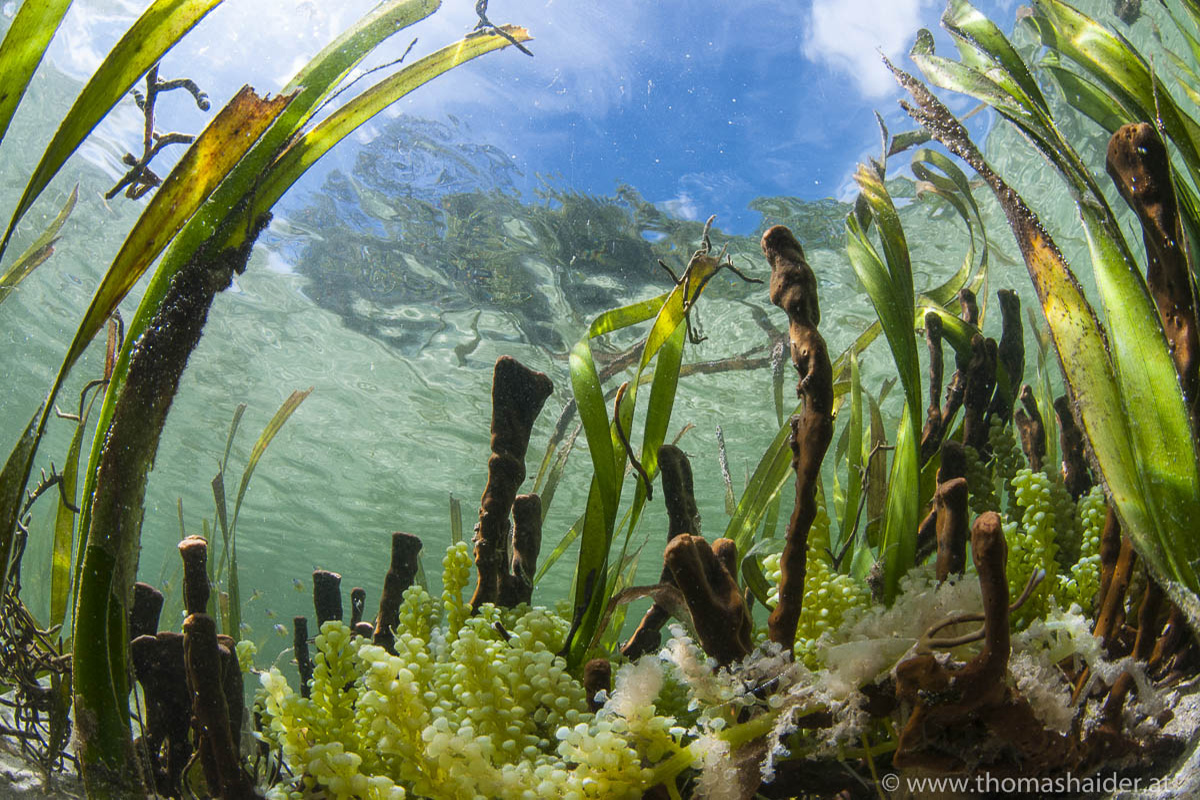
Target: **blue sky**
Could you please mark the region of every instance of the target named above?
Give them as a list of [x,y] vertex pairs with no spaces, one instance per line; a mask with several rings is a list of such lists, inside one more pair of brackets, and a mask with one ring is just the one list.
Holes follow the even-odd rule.
[[[438,118],[452,113],[465,124],[470,136],[507,152],[532,187],[536,173],[552,174],[561,188],[611,195],[619,182],[631,183],[648,199],[690,219],[719,213],[718,225],[737,233],[750,232],[759,216],[745,207],[757,195],[793,195],[808,199],[851,196],[853,165],[879,149],[873,111],[878,109],[896,132],[909,126],[895,102],[899,94],[877,56],[880,50],[901,61],[919,26],[935,28],[943,6],[938,0],[748,0],[739,3],[668,0],[491,0],[490,19],[525,24],[534,36],[532,59],[512,49],[490,55],[419,90],[390,111]],[[307,58],[373,4],[357,0],[335,3],[312,0],[226,0],[164,62],[166,76],[184,72],[202,82],[218,104],[246,81],[262,92],[278,90]],[[115,0],[81,0],[75,3],[51,52],[56,66],[81,77],[94,66],[141,4]],[[415,34],[417,56],[461,36],[474,25],[474,0],[447,0],[436,15],[396,37],[372,59],[375,64],[399,56]],[[123,143],[137,141],[140,119],[131,102],[123,104],[91,145],[87,156],[120,175]],[[208,118],[180,101],[169,118],[174,129],[195,130]],[[1010,31],[1015,2],[994,0],[981,6]],[[354,143],[346,142],[321,170],[353,165]],[[319,171],[297,187],[290,203],[321,187]],[[368,125],[353,137],[361,144],[377,134],[380,126]]]

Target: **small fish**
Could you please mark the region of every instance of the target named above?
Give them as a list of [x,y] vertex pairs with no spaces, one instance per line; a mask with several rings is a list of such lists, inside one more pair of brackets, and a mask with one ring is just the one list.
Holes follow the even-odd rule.
[[298,578],[293,578],[292,583],[294,588],[297,592],[302,593],[305,591],[304,583]]
[[250,597],[247,602],[253,601],[259,599],[263,597],[263,595],[261,591],[257,589],[254,589]]
[[273,610],[267,607],[264,611],[268,619],[274,619],[277,617],[277,613]]
[[243,633],[249,633],[252,629],[249,623],[241,622],[239,625],[239,631]]
[[274,625],[274,629],[275,633],[281,637],[288,637],[288,629],[283,625],[278,623]]

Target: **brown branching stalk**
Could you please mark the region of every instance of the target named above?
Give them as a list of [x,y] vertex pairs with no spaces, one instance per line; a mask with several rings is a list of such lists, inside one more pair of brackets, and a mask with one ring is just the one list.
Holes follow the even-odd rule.
[[146,75],[146,94],[133,90],[135,101],[144,114],[143,152],[139,158],[128,152],[123,156],[123,163],[131,168],[105,195],[105,199],[113,199],[123,188],[127,198],[138,199],[162,183],[162,179],[149,166],[154,157],[166,147],[175,144],[189,144],[195,139],[194,135],[172,132],[163,134],[155,131],[155,105],[159,94],[177,89],[183,89],[191,94],[200,110],[206,111],[211,107],[208,98],[191,79],[185,78],[162,82],[158,77],[159,64],[155,64]]
[[[691,312],[707,283],[723,269],[728,269],[744,282],[751,283],[763,283],[760,279],[749,277],[736,268],[724,247],[714,258],[710,234],[716,215],[712,215],[706,221],[702,232],[700,248],[693,253],[682,274],[678,276],[664,261],[659,260],[659,264],[668,274],[675,285],[683,289],[683,308],[687,329],[688,342],[698,344],[706,339],[698,323],[692,317]],[[694,274],[702,263],[705,267],[703,278],[696,278]]]

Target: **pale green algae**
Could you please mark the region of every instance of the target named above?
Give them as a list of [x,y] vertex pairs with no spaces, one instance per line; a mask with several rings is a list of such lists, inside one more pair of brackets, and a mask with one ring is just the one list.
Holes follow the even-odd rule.
[[[611,705],[597,714],[588,713],[584,688],[566,670],[565,661],[556,656],[570,626],[564,618],[546,609],[523,607],[509,611],[486,606],[473,618],[461,595],[473,562],[465,542],[448,548],[440,612],[425,589],[413,587],[406,592],[396,632],[396,656],[358,636],[340,622],[325,622],[318,638],[311,698],[300,698],[276,669],[262,676],[261,703],[269,724],[264,734],[299,778],[271,789],[271,797],[301,796],[319,787],[335,798],[453,797],[532,798],[638,797],[652,784],[652,764],[677,752],[682,731],[673,718],[652,712],[662,679],[648,697]],[[616,696],[621,692],[622,675],[618,672]],[[496,623],[510,635],[506,641]]]
[[[738,780],[727,761],[738,745],[765,735],[769,750],[761,765],[762,779],[770,780],[776,759],[790,754],[829,755],[860,740],[871,724],[860,689],[906,659],[925,629],[949,615],[980,610],[980,588],[972,576],[938,585],[928,563],[907,574],[892,608],[871,604],[866,585],[832,565],[829,514],[821,507],[814,524],[795,662],[765,642],[742,662],[720,671],[678,625],[663,650],[617,669],[613,693],[597,713],[588,712],[585,690],[557,656],[570,627],[563,614],[535,606],[501,610],[487,604],[474,618],[463,596],[474,565],[466,542],[450,545],[443,561],[443,590],[438,601],[419,585],[406,590],[396,630],[396,656],[358,636],[341,622],[326,622],[318,638],[310,699],[299,696],[276,668],[262,675],[258,703],[264,713],[263,738],[278,749],[295,778],[271,788],[270,797],[397,798],[633,798],[690,767],[699,770],[695,790],[707,798],[736,797]],[[997,429],[991,438],[997,457],[984,482],[986,502],[1006,501],[1009,591],[1016,597],[1037,570],[1047,575],[1017,617],[1010,679],[1032,701],[1046,727],[1063,732],[1074,718],[1070,687],[1054,665],[1072,656],[1088,664],[1095,675],[1112,677],[1129,668],[1145,682],[1142,666],[1129,659],[1108,663],[1091,634],[1087,612],[1098,587],[1098,549],[1106,502],[1098,486],[1075,503],[1056,477],[1019,466],[1020,455],[1005,458],[1007,433]],[[832,712],[832,729],[794,738],[796,720],[815,708]],[[1142,720],[1162,705],[1162,697],[1145,686]],[[764,558],[767,580],[778,583],[778,558]],[[1063,549],[1079,553],[1073,564],[1060,563]],[[759,689],[767,684],[776,689],[764,699]],[[244,665],[254,654],[239,647]],[[969,658],[968,646],[954,653]]]
[[[1034,472],[1024,465],[1024,458],[1009,429],[994,423],[988,435],[994,457],[987,465],[981,463],[973,448],[967,448],[970,497],[973,516],[988,510],[1000,511],[1004,499],[1004,532],[1008,545],[1007,574],[1011,598],[1019,597],[1035,573],[1041,569],[1045,575],[1029,599],[1014,613],[1012,625],[1019,630],[1049,613],[1053,607],[1068,608],[1076,604],[1086,615],[1091,612],[1099,586],[1099,542],[1107,508],[1102,488],[1097,485],[1077,501],[1072,500],[1057,473]],[[870,593],[864,583],[835,568],[830,553],[830,519],[823,505],[819,508],[811,531],[804,600],[794,652],[812,669],[826,664],[824,650],[840,637],[838,630],[871,608]],[[767,600],[774,603],[781,574],[779,553],[764,556],[763,572],[772,588]],[[1063,551],[1073,554],[1064,560]]]

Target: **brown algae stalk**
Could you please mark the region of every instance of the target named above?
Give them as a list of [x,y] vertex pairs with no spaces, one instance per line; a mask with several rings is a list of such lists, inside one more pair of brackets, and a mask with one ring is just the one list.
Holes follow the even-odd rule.
[[816,279],[799,243],[788,228],[776,225],[763,234],[761,246],[771,268],[769,295],[772,303],[788,314],[792,363],[799,376],[797,395],[804,400],[803,410],[791,420],[792,465],[796,475],[796,503],[788,526],[786,542],[782,555],[778,605],[768,619],[769,637],[790,653],[793,649],[802,606],[807,562],[808,535],[817,512],[816,493],[820,467],[833,436],[833,387],[832,368],[825,341],[817,329],[820,319]]
[[744,658],[751,650],[752,623],[740,590],[729,567],[736,569],[736,546],[730,539],[719,539],[711,546],[703,537],[682,533],[669,543],[664,553],[664,561],[684,598],[702,649],[722,666]]
[[398,612],[405,592],[415,581],[419,566],[419,554],[423,545],[419,537],[403,532],[393,532],[390,567],[385,576],[379,611],[375,622],[373,640],[375,644],[385,647],[389,653],[394,653],[394,628],[399,621]]
[[[662,481],[664,501],[668,516],[668,546],[677,536],[686,533],[700,536],[700,518],[694,494],[692,470],[686,454],[678,447],[668,444],[660,447],[658,453],[658,463]],[[630,659],[635,659],[647,653],[656,651],[661,643],[661,629],[672,613],[663,605],[655,601],[646,612],[637,628],[622,648],[622,655]],[[665,564],[659,580],[660,584],[674,584],[671,571]]]
[[502,356],[495,363],[492,392],[491,455],[488,462],[488,480],[481,500],[480,515],[473,540],[477,582],[471,601],[471,609],[476,612],[484,603],[499,603],[505,577],[510,576],[507,554],[510,532],[509,516],[519,488],[525,477],[525,457],[534,421],[553,389],[550,379],[542,373],[531,370],[509,356]]

